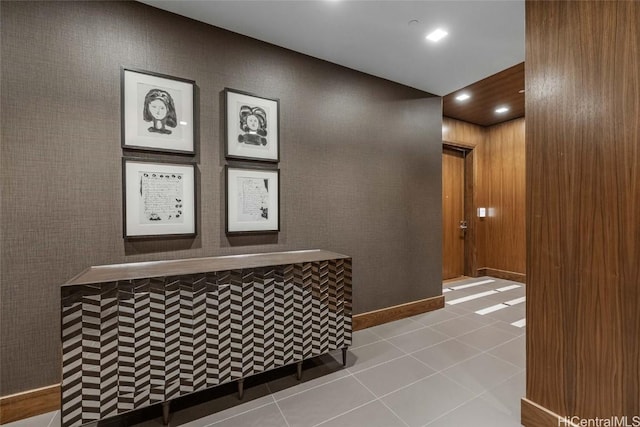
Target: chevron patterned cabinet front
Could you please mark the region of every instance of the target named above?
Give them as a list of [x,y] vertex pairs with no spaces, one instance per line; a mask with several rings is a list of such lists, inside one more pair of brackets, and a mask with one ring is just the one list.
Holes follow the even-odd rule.
[[[352,331],[351,257],[324,251],[298,251],[237,257],[219,257],[154,263],[150,272],[145,267],[150,263],[140,263],[140,271],[136,273],[136,264],[92,267],[62,287],[62,426],[77,426],[175,398],[350,346]],[[181,269],[187,273],[158,276],[152,274],[167,270],[173,273]],[[276,261],[278,265],[263,265]]]

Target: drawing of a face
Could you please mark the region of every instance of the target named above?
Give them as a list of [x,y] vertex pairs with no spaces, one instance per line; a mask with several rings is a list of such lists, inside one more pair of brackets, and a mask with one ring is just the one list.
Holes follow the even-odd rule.
[[149,103],[149,111],[153,117],[157,120],[161,120],[165,118],[167,114],[167,108],[164,102],[160,99],[155,99]]
[[173,99],[168,92],[160,89],[151,89],[146,95],[144,100],[143,117],[144,120],[153,124],[147,131],[151,132],[170,135],[173,132],[165,127],[175,128],[177,125],[177,117]]
[[267,136],[267,113],[262,107],[252,107],[244,104],[240,109],[239,115],[240,121],[240,128],[245,132],[257,133],[262,136]]
[[246,123],[248,128],[252,131],[256,131],[260,126],[260,122],[258,118],[254,115],[252,114],[246,117]]

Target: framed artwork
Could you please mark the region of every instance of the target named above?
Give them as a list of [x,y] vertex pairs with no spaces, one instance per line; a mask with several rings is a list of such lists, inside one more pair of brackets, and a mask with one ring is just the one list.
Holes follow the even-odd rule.
[[128,158],[123,158],[123,206],[124,238],[167,236],[196,236],[196,216],[195,167],[194,163]]
[[195,81],[145,71],[121,67],[121,103],[122,148],[189,154],[194,154],[194,142],[196,125],[195,108]]
[[258,160],[274,162],[279,162],[279,100],[262,97],[253,94],[232,89],[225,88],[225,123],[226,135],[225,154],[227,158],[250,160]]
[[247,167],[225,166],[226,182],[226,233],[255,233],[278,232],[280,228],[279,213],[279,170],[274,168],[255,166]]

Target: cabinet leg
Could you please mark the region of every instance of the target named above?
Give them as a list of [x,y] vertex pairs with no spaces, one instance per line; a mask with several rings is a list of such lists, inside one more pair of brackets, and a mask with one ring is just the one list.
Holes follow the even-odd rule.
[[170,401],[166,401],[162,403],[162,413],[163,423],[165,426],[169,424],[170,406]]
[[302,378],[302,361],[300,361],[296,363],[297,373],[296,377],[299,382]]
[[347,358],[347,348],[345,347],[346,348],[342,348],[342,358],[343,366],[347,367],[346,366]]
[[244,391],[244,379],[240,379],[237,381],[238,391],[238,399],[242,400],[243,399]]

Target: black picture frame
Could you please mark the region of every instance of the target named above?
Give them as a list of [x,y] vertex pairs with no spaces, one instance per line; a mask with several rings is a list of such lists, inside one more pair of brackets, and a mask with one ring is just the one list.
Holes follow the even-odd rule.
[[280,100],[276,98],[270,98],[239,90],[228,88],[224,88],[225,115],[225,157],[229,159],[259,161],[278,163],[280,159]]
[[280,170],[273,165],[259,164],[250,165],[225,165],[225,197],[226,233],[230,235],[239,234],[251,234],[278,233],[280,229]]
[[192,80],[144,70],[121,66],[121,148],[126,149],[194,155],[198,125],[196,98],[196,82]]
[[182,237],[195,237],[197,233],[197,183],[196,166],[195,162],[129,157],[122,157],[123,237],[127,239]]

